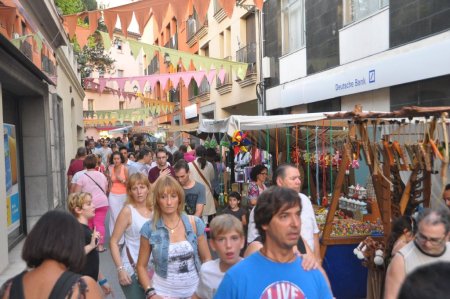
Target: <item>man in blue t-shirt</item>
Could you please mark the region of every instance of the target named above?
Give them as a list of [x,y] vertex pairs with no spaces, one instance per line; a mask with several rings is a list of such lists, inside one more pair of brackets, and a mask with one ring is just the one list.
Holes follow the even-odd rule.
[[323,276],[319,270],[306,271],[300,266],[302,258],[295,254],[293,248],[297,243],[300,233],[300,217],[301,207],[298,195],[294,190],[276,186],[268,189],[259,196],[255,211],[255,224],[263,241],[263,248],[234,266],[227,272],[214,298],[261,298],[266,299],[273,298],[300,299],[304,298],[325,299],[332,298],[331,292]]

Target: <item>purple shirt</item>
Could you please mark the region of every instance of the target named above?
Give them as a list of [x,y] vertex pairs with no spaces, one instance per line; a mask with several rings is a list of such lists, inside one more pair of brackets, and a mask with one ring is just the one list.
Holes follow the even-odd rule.
[[161,170],[156,166],[157,167],[154,167],[149,171],[148,178],[150,182],[150,183],[154,183],[158,178],[160,174],[161,171],[167,168],[171,169],[170,170],[170,175],[173,177],[175,177],[175,173],[172,167],[171,166],[167,166],[167,167]]

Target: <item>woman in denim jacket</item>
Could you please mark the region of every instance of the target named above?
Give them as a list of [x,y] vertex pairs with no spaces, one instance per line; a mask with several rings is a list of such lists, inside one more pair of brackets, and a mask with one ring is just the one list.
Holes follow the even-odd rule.
[[[146,291],[146,298],[191,298],[197,287],[201,262],[205,262],[211,259],[210,253],[204,232],[205,226],[200,218],[184,214],[184,191],[177,181],[168,175],[158,179],[153,189],[154,213],[152,220],[144,224],[141,230],[141,237],[139,254],[137,264],[137,270],[140,284]],[[153,257],[153,264],[155,272],[151,280],[147,273],[147,266],[151,253]]]

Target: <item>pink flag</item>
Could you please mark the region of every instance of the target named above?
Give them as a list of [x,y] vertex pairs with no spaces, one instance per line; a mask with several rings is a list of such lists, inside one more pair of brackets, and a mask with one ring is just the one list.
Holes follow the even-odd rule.
[[226,73],[224,69],[223,68],[221,69],[220,70],[218,74],[218,77],[222,85],[223,83],[224,85],[224,81]]
[[145,90],[145,86],[147,82],[147,78],[143,77],[138,77],[137,80],[140,87],[141,92],[144,92]]
[[99,92],[100,94],[103,93],[104,90],[106,85],[106,79],[104,78],[99,78]]
[[161,86],[161,90],[165,90],[165,88],[167,84],[169,77],[169,76],[165,74],[161,74],[160,76],[159,74],[159,81]]
[[193,76],[193,72],[183,72],[181,75],[181,79],[183,80],[184,84],[186,87],[189,86],[191,79],[192,81]]
[[115,78],[116,81],[118,85],[119,90],[120,88],[121,94],[124,90],[124,87],[127,80],[127,78]]
[[181,77],[180,76],[178,73],[171,73],[169,76],[170,79],[172,83],[172,86],[175,88],[177,88],[178,85]]
[[216,74],[216,70],[215,69],[211,69],[207,75],[207,79],[210,85],[211,85],[214,78]]
[[194,74],[194,78],[197,84],[197,86],[200,86],[202,82],[205,75],[205,72],[203,71],[196,71]]
[[154,90],[157,79],[157,75],[152,75],[148,77],[148,82],[150,85],[150,87],[152,91]]

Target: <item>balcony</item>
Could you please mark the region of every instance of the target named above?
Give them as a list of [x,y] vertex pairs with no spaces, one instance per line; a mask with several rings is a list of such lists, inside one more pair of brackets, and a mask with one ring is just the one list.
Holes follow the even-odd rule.
[[197,86],[197,84],[193,79],[189,85],[188,94],[189,101],[200,101],[200,102],[209,100],[210,98],[210,86],[208,81],[205,77],[199,86]]
[[237,81],[241,87],[245,87],[256,83],[257,79],[256,58],[256,42],[250,42],[245,46],[240,49],[236,52],[236,58],[238,62],[243,62],[248,63],[248,66],[245,78],[242,80],[238,79]]
[[168,98],[169,102],[175,103],[179,103],[180,101],[180,93],[179,89],[171,89],[170,91],[169,89]]
[[[225,74],[223,82],[220,81],[217,75],[216,80],[216,89],[220,95],[223,95],[227,93],[231,92],[232,88],[232,82],[231,75],[232,77],[232,72],[231,68],[226,70],[226,74]],[[229,57],[225,57],[224,60],[231,60],[231,56],[227,56]]]
[[33,61],[32,46],[30,43],[25,40],[21,43],[20,47],[20,51],[31,61]]
[[219,23],[225,19],[227,15],[226,14],[225,12],[218,2],[218,0],[214,0],[214,17],[218,23]]
[[56,68],[54,64],[47,56],[43,55],[41,57],[42,70],[48,74],[51,75],[55,75],[56,73]]
[[205,24],[200,24],[196,13],[194,10],[194,14],[186,21],[187,35],[187,44],[191,47],[200,39],[206,35],[208,31],[208,21],[207,16],[204,23]]
[[159,56],[157,55],[155,55],[151,61],[148,67],[147,68],[147,75],[151,75],[157,73],[159,73]]

